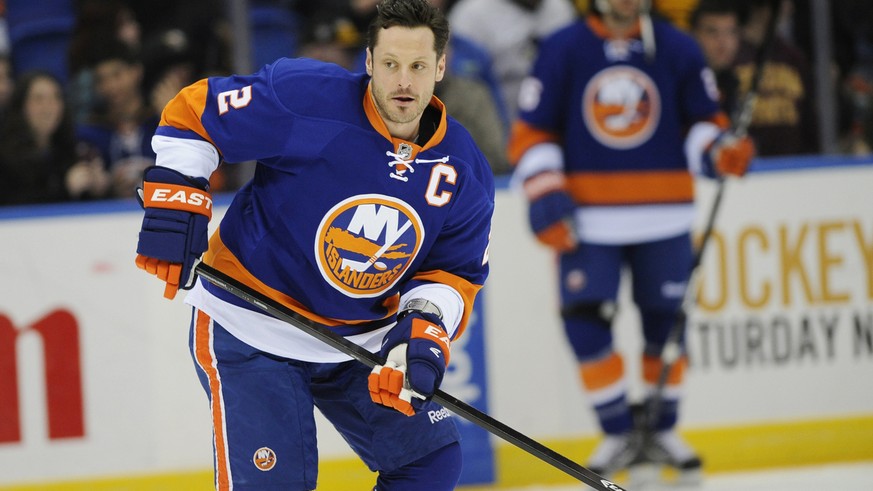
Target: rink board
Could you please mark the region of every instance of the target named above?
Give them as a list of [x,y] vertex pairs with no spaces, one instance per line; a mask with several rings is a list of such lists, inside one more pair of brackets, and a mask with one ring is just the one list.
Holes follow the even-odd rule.
[[[704,260],[700,308],[692,312],[688,333],[691,363],[682,410],[682,432],[703,454],[709,472],[839,461],[873,459],[873,200],[873,162],[854,159],[796,159],[766,162],[772,172],[755,172],[742,181],[728,181],[713,246]],[[132,201],[95,204],[0,209],[0,321],[14,333],[12,345],[0,339],[0,354],[13,353],[14,365],[0,356],[0,490],[168,489],[211,489],[211,439],[206,402],[187,352],[188,310],[180,300],[163,301],[159,284],[134,268],[133,252],[141,214]],[[447,391],[465,400],[485,395],[490,415],[582,463],[596,442],[595,422],[576,378],[576,368],[557,319],[553,257],[529,237],[522,198],[505,189],[498,190],[491,250],[492,272],[482,306],[484,354],[473,354],[453,370],[462,375]],[[341,438],[319,418],[321,466],[320,490],[366,489],[374,477],[356,461]],[[567,476],[493,437],[495,486],[568,481]],[[624,290],[615,329],[630,372],[638,370],[636,316]],[[714,191],[711,182],[698,183],[701,221]],[[478,382],[474,373],[488,374]]]

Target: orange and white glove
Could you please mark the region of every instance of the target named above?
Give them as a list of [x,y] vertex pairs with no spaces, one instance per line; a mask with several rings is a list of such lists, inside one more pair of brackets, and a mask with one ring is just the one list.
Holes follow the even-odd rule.
[[719,134],[707,148],[704,154],[703,165],[704,172],[707,176],[715,178],[730,175],[740,177],[745,174],[756,152],[754,142],[747,136],[739,137],[728,130]]
[[414,415],[419,402],[431,398],[441,384],[450,356],[450,340],[439,317],[431,313],[414,311],[400,319],[397,323],[386,335],[379,353],[385,360],[385,364],[375,366],[368,377],[368,387],[373,402],[396,410],[408,416]]

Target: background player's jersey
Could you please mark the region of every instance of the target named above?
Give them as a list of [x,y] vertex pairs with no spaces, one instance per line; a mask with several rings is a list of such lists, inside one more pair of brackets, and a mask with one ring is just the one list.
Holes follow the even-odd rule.
[[[181,92],[166,108],[154,141],[161,165],[191,169],[183,157],[197,158],[195,150],[210,141],[227,162],[258,161],[253,179],[237,193],[212,239],[204,261],[312,319],[333,326],[339,334],[361,338],[378,348],[379,333],[392,324],[402,295],[423,284],[446,284],[464,302],[455,337],[463,330],[476,294],[488,275],[487,250],[495,190],[489,165],[464,128],[446,115],[442,103],[434,97],[429,108],[435,127],[432,138],[421,145],[392,138],[376,111],[365,74],[352,74],[334,65],[303,59],[283,59],[251,76],[204,79]],[[285,356],[312,361],[331,360],[313,355],[290,326],[283,326],[258,318],[259,324],[233,333],[253,346]],[[255,309],[212,285],[197,285],[186,300],[231,329],[249,321]]]
[[599,17],[590,16],[558,32],[543,42],[537,62],[520,96],[520,120],[514,128],[510,149],[511,159],[516,160],[532,147],[542,142],[557,142],[563,148],[563,169],[566,173],[569,193],[580,206],[579,237],[590,242],[621,243],[667,237],[689,230],[692,218],[693,180],[688,168],[684,147],[686,131],[696,122],[709,119],[719,112],[714,79],[693,39],[664,22],[655,22],[656,55],[648,61],[638,35],[622,40],[610,39]]

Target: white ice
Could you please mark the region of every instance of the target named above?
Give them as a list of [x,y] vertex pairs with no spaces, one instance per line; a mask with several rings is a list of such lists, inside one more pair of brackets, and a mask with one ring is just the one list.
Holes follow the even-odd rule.
[[[837,491],[873,491],[873,460],[866,462],[780,469],[705,475],[700,486],[688,487],[646,486],[642,489],[626,488],[626,491]],[[580,491],[592,489],[582,483],[577,485],[533,486],[512,489],[501,488],[500,491]],[[626,483],[618,483],[625,487]]]

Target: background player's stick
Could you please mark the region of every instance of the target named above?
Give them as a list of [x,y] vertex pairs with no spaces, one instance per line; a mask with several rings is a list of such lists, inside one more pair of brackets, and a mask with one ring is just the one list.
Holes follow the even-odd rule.
[[[726,181],[723,177],[719,177],[716,192],[699,245],[694,254],[689,278],[681,306],[661,353],[662,365],[656,385],[648,401],[645,413],[646,428],[644,428],[647,434],[653,433],[660,415],[666,381],[673,366],[681,355],[681,340],[685,330],[688,313],[696,303],[697,299],[694,288],[703,256],[711,238],[723,195]],[[776,27],[780,10],[780,0],[770,0],[771,16],[766,27],[764,38],[755,53],[753,74],[750,86],[741,104],[732,118],[732,133],[739,137],[746,136],[751,121],[766,60],[774,43]]]
[[[209,282],[251,304],[271,315],[299,329],[371,368],[385,363],[377,355],[337,334],[325,326],[315,323],[272,299],[203,263],[199,263],[194,269],[197,274]],[[543,445],[445,392],[437,390],[432,399],[458,415],[474,423],[488,431],[599,491],[625,491],[621,487]]]

